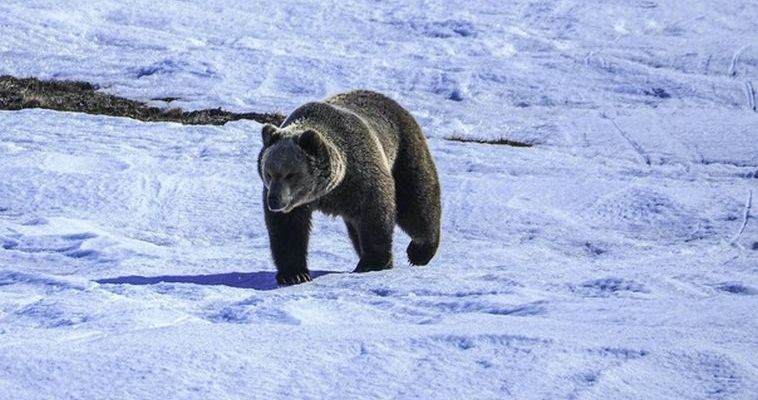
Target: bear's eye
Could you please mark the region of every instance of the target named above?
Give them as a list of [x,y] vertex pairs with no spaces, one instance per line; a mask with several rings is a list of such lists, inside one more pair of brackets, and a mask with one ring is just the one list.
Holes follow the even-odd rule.
[[289,180],[295,177],[295,173],[291,173],[287,174],[284,178],[284,180]]
[[271,173],[267,172],[265,173],[265,177],[267,181],[271,181],[272,179]]

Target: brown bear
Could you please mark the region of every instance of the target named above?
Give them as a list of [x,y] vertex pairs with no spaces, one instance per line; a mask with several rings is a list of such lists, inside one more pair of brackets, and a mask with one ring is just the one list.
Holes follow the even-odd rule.
[[427,265],[439,247],[441,210],[440,186],[435,166],[420,127],[411,114],[390,98],[375,92],[360,90],[337,95],[322,102],[307,103],[290,114],[280,127],[266,123],[262,130],[263,147],[258,157],[258,169],[264,183],[263,198],[265,217],[273,259],[277,269],[277,282],[282,285],[295,284],[311,280],[307,267],[307,249],[311,223],[311,214],[315,210],[343,218],[353,245],[360,258],[355,271],[362,272],[393,268],[392,237],[395,223],[413,239],[407,248],[408,259],[412,265]]

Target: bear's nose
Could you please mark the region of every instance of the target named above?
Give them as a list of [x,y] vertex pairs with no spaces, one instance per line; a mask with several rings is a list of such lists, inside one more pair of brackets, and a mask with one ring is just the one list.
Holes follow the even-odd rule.
[[284,206],[283,202],[280,197],[269,194],[268,198],[267,196],[267,201],[268,207],[270,211],[279,211],[284,208]]
[[291,193],[288,185],[282,183],[274,180],[269,188],[267,196],[267,204],[270,211],[282,211],[289,205],[292,199]]

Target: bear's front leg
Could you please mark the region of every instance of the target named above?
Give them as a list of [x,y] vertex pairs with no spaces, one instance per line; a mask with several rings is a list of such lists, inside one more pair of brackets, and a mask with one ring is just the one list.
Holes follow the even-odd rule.
[[393,268],[392,249],[392,239],[394,224],[394,214],[390,213],[382,215],[366,215],[356,224],[361,250],[361,258],[354,272],[361,272],[376,271]]
[[273,259],[277,269],[276,281],[279,285],[291,285],[311,281],[307,266],[307,250],[310,231],[312,209],[307,205],[298,207],[287,213],[270,211],[267,206],[267,190],[263,190],[263,204],[266,224],[270,241],[270,246]]

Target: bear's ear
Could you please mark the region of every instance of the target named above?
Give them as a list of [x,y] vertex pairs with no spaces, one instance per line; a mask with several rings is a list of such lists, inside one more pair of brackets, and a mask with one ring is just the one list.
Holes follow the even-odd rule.
[[322,139],[319,133],[312,129],[308,129],[300,134],[296,139],[296,143],[307,153],[311,155],[316,156],[324,152],[325,150],[325,144]]
[[267,123],[263,126],[261,134],[264,147],[268,147],[273,144],[281,138],[280,134],[277,133],[278,129],[274,124]]

